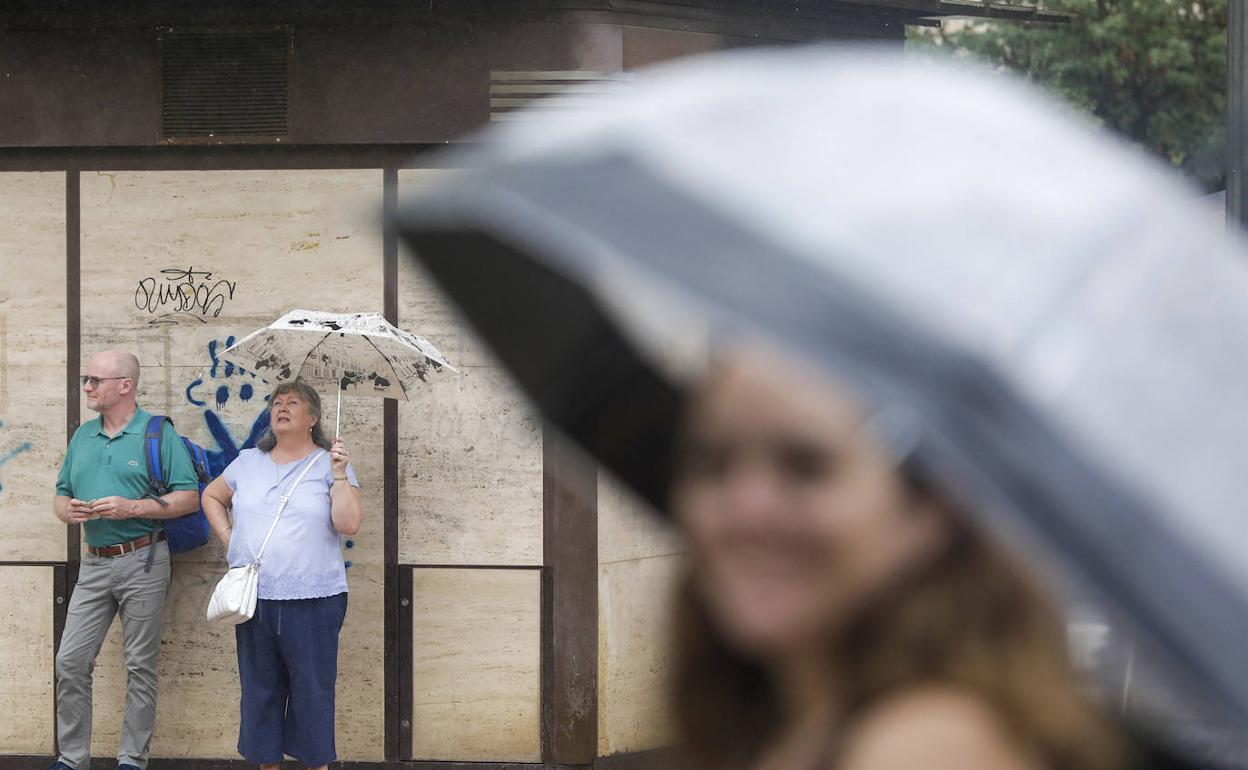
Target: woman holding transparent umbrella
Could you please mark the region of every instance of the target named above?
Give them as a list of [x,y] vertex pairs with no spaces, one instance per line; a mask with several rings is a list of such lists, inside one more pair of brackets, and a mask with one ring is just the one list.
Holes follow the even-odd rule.
[[235,627],[241,693],[239,752],[246,760],[268,770],[275,770],[287,755],[312,768],[323,768],[337,758],[334,734],[338,636],[345,618],[348,590],[340,536],[356,534],[363,518],[358,482],[350,462],[350,451],[340,437],[330,441],[324,432],[319,394],[304,382],[294,381],[277,385],[269,401],[270,426],[253,449],[245,449],[203,492],[203,508],[213,529],[227,549],[230,567],[254,563],[284,496],[290,497],[264,550],[255,616]]

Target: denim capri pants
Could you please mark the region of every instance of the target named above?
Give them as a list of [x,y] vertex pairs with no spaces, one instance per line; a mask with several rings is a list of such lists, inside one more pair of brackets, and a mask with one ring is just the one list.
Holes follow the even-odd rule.
[[252,764],[274,764],[289,756],[312,768],[330,763],[337,758],[334,734],[338,638],[347,607],[347,592],[323,598],[287,600],[258,600],[254,618],[235,627],[241,687],[239,754]]

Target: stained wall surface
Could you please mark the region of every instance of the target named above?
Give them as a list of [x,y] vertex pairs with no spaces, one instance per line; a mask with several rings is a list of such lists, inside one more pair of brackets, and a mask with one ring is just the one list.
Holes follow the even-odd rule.
[[52,653],[53,644],[54,568],[40,563],[66,559],[66,528],[51,513],[54,482],[66,442],[65,373],[65,186],[65,173],[0,173],[0,514],[6,522],[6,536],[0,540],[0,562],[16,563],[0,569],[0,707],[8,716],[0,722],[0,749],[9,753],[49,754],[53,746]]
[[[382,244],[376,221],[382,178],[380,170],[270,172],[198,171],[83,173],[82,178],[82,363],[98,349],[121,347],[135,351],[143,364],[138,399],[148,411],[170,415],[181,432],[207,449],[220,467],[253,441],[264,424],[265,400],[274,383],[242,371],[220,355],[233,342],[294,308],[346,312],[382,310]],[[213,584],[225,568],[223,550],[215,544],[175,557],[175,577],[169,593],[161,661],[161,692],[153,750],[159,756],[236,757],[238,684],[232,633],[209,627],[201,616]],[[382,496],[381,400],[344,398],[341,432],[351,447],[367,517],[360,533],[343,541],[350,593],[348,616],[342,632],[338,701],[338,747],[344,758],[381,759],[383,703],[375,695],[384,677],[382,651]],[[94,753],[106,756],[115,749],[124,695],[119,630],[115,627],[100,656],[96,695]],[[326,418],[333,423],[334,393],[322,393]]]
[[0,173],[0,509],[6,522],[7,537],[0,539],[0,561],[63,561],[66,553],[65,527],[52,515],[50,503],[66,437],[65,373],[66,297],[65,173]]
[[[383,248],[379,217],[384,172],[369,169],[322,171],[153,171],[81,172],[81,367],[100,349],[125,348],[136,352],[142,364],[138,399],[147,410],[171,416],[180,432],[206,447],[217,470],[254,442],[264,427],[266,399],[272,385],[220,355],[232,342],[294,308],[347,312],[383,310]],[[426,282],[403,261],[399,275],[400,325],[429,338],[460,370],[435,374],[400,410],[400,560],[415,567],[413,752],[445,759],[539,760],[542,479],[540,425],[502,374]],[[66,405],[66,174],[21,174],[0,177],[0,370],[0,509],[20,526],[0,547],[0,561],[56,563],[66,560],[66,528],[50,514],[52,486],[64,452],[67,409],[92,417],[83,400]],[[153,757],[237,758],[238,681],[232,629],[212,628],[202,618],[208,595],[225,568],[223,550],[215,544],[175,557],[160,665],[161,683]],[[351,447],[367,513],[362,531],[343,542],[351,598],[340,646],[337,742],[342,759],[381,760],[384,756],[384,621],[382,401],[348,396],[342,403],[342,435]],[[53,604],[52,567],[0,567],[10,613],[0,638],[0,659],[40,673],[38,679],[0,680],[0,702],[38,704],[0,736],[0,754],[51,753]],[[117,624],[110,632],[96,665],[93,754],[106,757],[116,752],[126,681]],[[326,420],[333,420],[333,393],[324,393]],[[425,569],[440,564],[473,566],[470,570]],[[405,173],[404,184],[421,182],[423,172]]]
[[[542,423],[485,347],[404,250],[400,255],[398,282],[400,325],[436,341],[458,370],[458,374],[436,378],[420,398],[399,404],[400,447],[399,451],[400,561],[413,567],[412,756],[417,759],[540,762],[540,657],[541,581],[543,500]],[[452,171],[403,170],[398,174],[400,199]],[[473,569],[446,569],[461,564]]]
[[413,757],[417,759],[540,762],[540,572],[536,570],[448,569],[413,569]]
[[598,681],[598,754],[605,755],[669,746],[674,740],[669,712],[669,684],[672,659],[670,640],[672,598],[683,574],[685,545],[677,532],[603,471],[598,486],[599,537],[598,542],[599,656]]
[[0,584],[4,589],[0,594],[0,659],[5,663],[0,668],[0,705],[6,716],[0,723],[0,745],[4,753],[49,755],[53,746],[53,706],[52,689],[53,667],[53,615],[48,610],[53,598],[53,568],[44,566],[0,566]]

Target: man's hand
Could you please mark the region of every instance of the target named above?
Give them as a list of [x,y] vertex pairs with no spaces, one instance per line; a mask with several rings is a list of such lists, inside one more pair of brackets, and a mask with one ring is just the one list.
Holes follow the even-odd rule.
[[91,503],[90,508],[91,513],[98,517],[115,520],[132,518],[138,515],[136,501],[118,496],[108,496],[97,499]]
[[79,500],[75,498],[70,498],[66,512],[70,524],[82,524],[83,522],[98,518],[97,514],[92,511],[92,502]]

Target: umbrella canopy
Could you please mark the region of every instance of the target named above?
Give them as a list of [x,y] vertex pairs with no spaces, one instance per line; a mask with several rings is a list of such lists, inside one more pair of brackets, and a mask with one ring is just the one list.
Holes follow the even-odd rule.
[[339,314],[296,309],[287,313],[267,327],[253,332],[222,353],[223,358],[254,372],[263,379],[281,380],[300,379],[316,387],[334,389],[342,393],[408,400],[408,393],[434,370],[452,367],[430,342],[391,325],[378,313]]
[[683,400],[715,340],[747,333],[770,341],[848,382],[872,405],[887,433],[914,443],[913,461],[998,533],[1059,559],[1130,615],[1203,693],[1248,715],[1248,528],[1241,525],[1246,486],[1235,466],[1248,425],[1248,278],[1238,246],[1207,225],[1189,191],[1168,174],[1012,80],[863,50],[814,49],[741,53],[675,66],[559,126],[510,124],[452,162],[469,168],[407,202],[398,225],[420,261],[464,311],[546,416],[650,502],[664,507],[674,432]]

